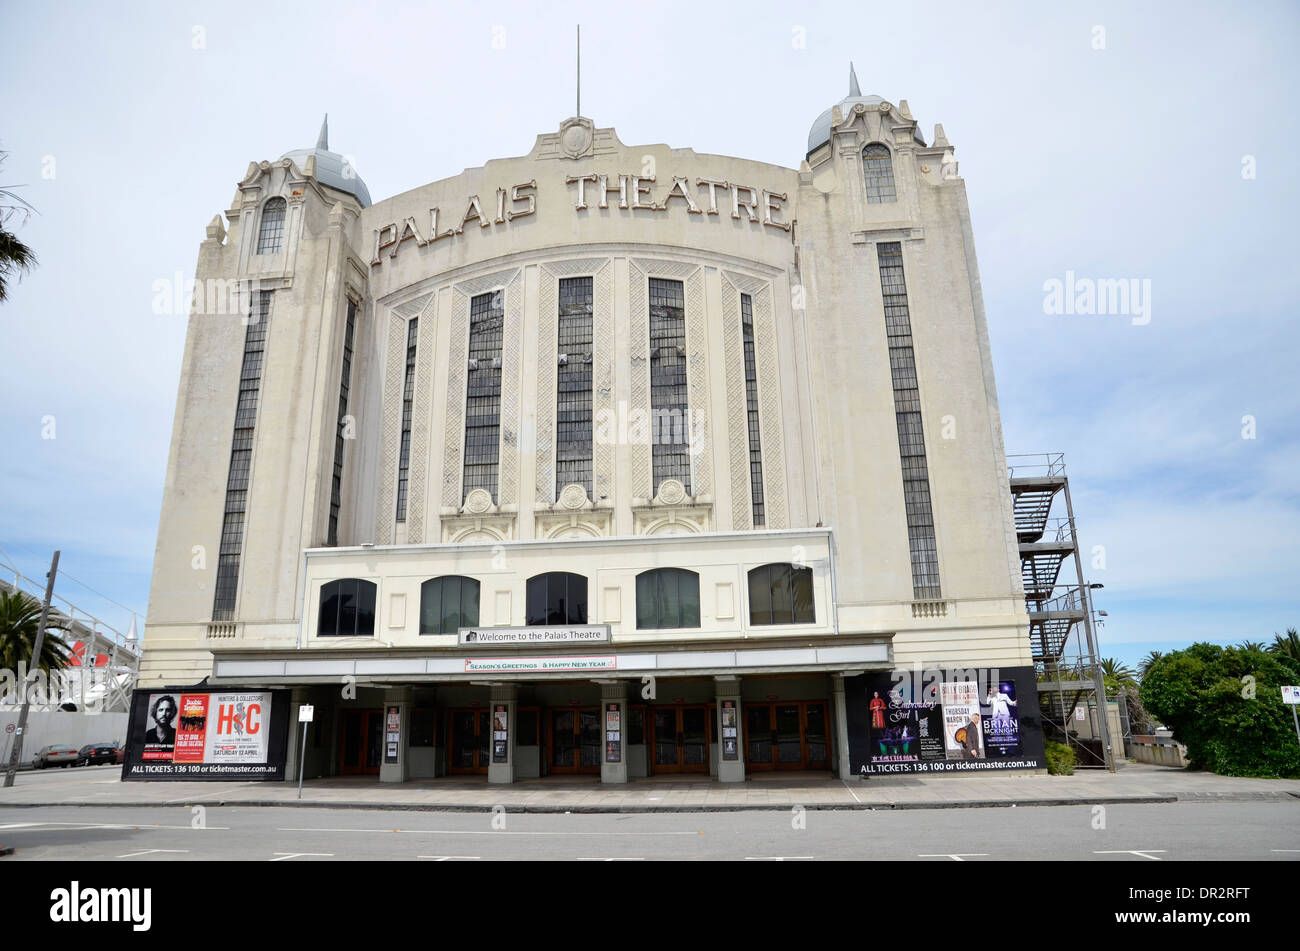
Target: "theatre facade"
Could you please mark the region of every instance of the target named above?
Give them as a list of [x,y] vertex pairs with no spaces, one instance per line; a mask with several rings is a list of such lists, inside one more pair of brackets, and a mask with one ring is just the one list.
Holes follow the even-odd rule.
[[[476,774],[489,783],[572,773],[614,782],[693,772],[727,782],[778,769],[846,776],[897,764],[1000,759],[1009,767],[1041,766],[1031,737],[998,747],[992,719],[1029,725],[1035,713],[1028,632],[989,345],[963,179],[941,126],[927,143],[907,104],[862,95],[853,80],[849,95],[815,120],[797,169],[661,145],[625,146],[612,130],[577,117],[538,137],[532,149],[377,202],[322,129],[317,146],[249,165],[227,212],[214,218],[201,245],[168,469],[132,737],[131,778],[168,778],[170,726],[153,718],[181,712],[177,743],[193,766],[261,757],[266,778],[294,778],[301,751],[307,775],[373,774],[379,782]],[[213,731],[240,732],[255,723],[271,740],[224,742]],[[304,744],[298,717],[311,708]]]

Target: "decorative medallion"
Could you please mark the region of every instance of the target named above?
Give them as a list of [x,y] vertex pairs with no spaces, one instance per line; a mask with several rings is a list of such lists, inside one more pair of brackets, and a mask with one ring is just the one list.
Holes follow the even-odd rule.
[[587,493],[585,487],[579,484],[572,483],[565,486],[560,493],[559,502],[562,507],[568,509],[580,509],[587,503]]
[[660,484],[659,495],[659,501],[666,504],[674,505],[683,501],[686,495],[684,485],[680,481],[673,479],[666,479]]
[[573,159],[579,158],[590,153],[594,140],[594,127],[591,120],[583,118],[569,118],[561,125],[559,133],[559,141],[561,150],[566,157]]
[[474,514],[482,514],[488,511],[492,505],[492,497],[484,488],[475,488],[467,495],[464,508],[468,512]]

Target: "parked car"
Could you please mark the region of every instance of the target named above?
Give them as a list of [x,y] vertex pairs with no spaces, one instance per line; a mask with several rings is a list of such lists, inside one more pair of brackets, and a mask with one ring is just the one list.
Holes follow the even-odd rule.
[[77,755],[77,765],[93,765],[105,763],[113,763],[117,762],[118,748],[115,743],[95,743],[83,746]]
[[32,769],[43,769],[50,766],[57,766],[66,767],[77,763],[79,756],[78,750],[74,746],[62,745],[48,745],[40,749],[35,755],[32,761]]

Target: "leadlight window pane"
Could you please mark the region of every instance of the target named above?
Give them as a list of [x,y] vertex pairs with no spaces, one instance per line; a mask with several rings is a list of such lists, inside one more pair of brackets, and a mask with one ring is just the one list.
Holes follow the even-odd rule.
[[318,636],[373,636],[377,587],[373,582],[357,579],[341,579],[324,584],[321,589],[318,628]]
[[348,298],[339,393],[339,404],[336,433],[330,510],[326,545],[337,546],[344,454],[346,443],[344,436],[348,406],[355,325],[357,304]]
[[769,564],[752,569],[748,576],[750,600],[750,624],[755,625],[809,623],[815,623],[812,568],[785,564]]
[[879,144],[870,144],[863,150],[863,161],[866,185],[867,203],[887,203],[896,201],[896,195],[892,163],[892,155],[886,146]]
[[650,314],[650,354],[652,467],[653,491],[657,495],[662,480],[675,479],[681,481],[687,493],[691,493],[689,425],[683,282],[651,278],[649,282]]
[[418,318],[412,318],[408,324],[407,347],[402,409],[402,423],[398,472],[396,521],[406,521],[409,475],[409,464],[418,325]]
[[266,346],[272,292],[256,292],[252,300],[246,329],[228,475],[214,594],[213,621],[228,621],[234,619],[251,463],[254,429],[263,363],[262,356]]
[[495,502],[498,495],[498,474],[502,341],[504,317],[504,290],[497,291],[472,297],[470,312],[469,360],[465,430],[464,495],[476,488],[486,489]]
[[646,571],[637,576],[637,629],[658,629],[699,627],[699,575],[686,569],[665,568]]
[[747,422],[748,431],[752,517],[754,527],[762,527],[765,523],[765,508],[763,490],[761,450],[761,434],[759,420],[758,399],[752,306],[751,295],[741,293],[740,298],[746,384]]
[[533,577],[527,581],[527,601],[526,624],[530,626],[581,624],[587,623],[587,580],[585,576],[564,572],[552,572]]
[[591,499],[593,490],[592,481],[593,437],[592,415],[593,331],[593,277],[561,279],[559,283],[559,305],[556,440],[556,497],[565,485],[572,483],[583,485]]
[[877,245],[877,249],[893,386],[914,592],[915,599],[935,599],[941,597],[940,591],[936,543],[917,376],[900,242],[888,242]]
[[286,212],[286,203],[284,199],[276,197],[267,201],[263,208],[256,254],[279,253],[282,249]]

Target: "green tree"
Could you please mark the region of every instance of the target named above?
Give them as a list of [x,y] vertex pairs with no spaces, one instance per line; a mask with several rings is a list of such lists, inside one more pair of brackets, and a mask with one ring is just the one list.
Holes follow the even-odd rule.
[[1265,642],[1245,640],[1236,646],[1243,651],[1257,651],[1261,652],[1267,650]]
[[1141,698],[1148,711],[1172,730],[1175,738],[1186,745],[1191,766],[1225,775],[1300,778],[1300,745],[1295,734],[1290,713],[1281,700],[1281,685],[1297,683],[1300,667],[1293,659],[1264,651],[1197,643],[1184,650],[1169,653],[1151,668],[1141,685]]
[[[21,591],[0,591],[0,667],[17,673],[20,661],[30,669],[42,605],[41,601]],[[54,632],[62,629],[62,619],[52,611],[48,617],[39,666],[43,670],[61,669],[67,666],[68,645]]]
[[[10,188],[0,187],[0,302],[4,302],[7,298],[9,280],[34,266],[37,260],[34,252],[7,229],[8,222],[19,215],[25,223],[33,208]],[[8,154],[0,152],[0,167]]]
[[1138,686],[1137,676],[1134,671],[1114,658],[1103,658],[1100,662],[1106,689],[1108,695],[1115,694],[1122,688],[1136,690]]
[[1287,628],[1286,636],[1275,634],[1274,643],[1267,648],[1269,653],[1288,657],[1300,666],[1300,635],[1295,627]]
[[1138,671],[1139,679],[1145,678],[1148,673],[1155,664],[1164,656],[1162,651],[1152,650],[1139,662]]

